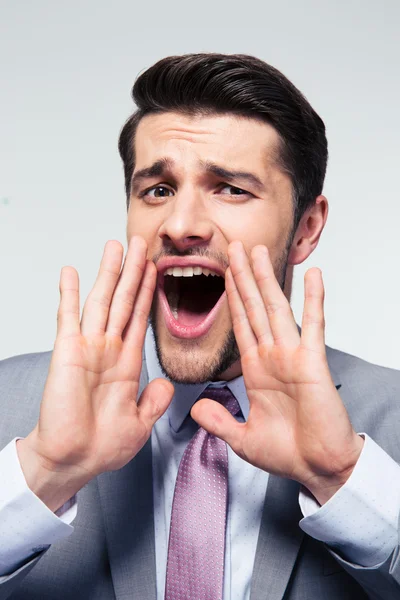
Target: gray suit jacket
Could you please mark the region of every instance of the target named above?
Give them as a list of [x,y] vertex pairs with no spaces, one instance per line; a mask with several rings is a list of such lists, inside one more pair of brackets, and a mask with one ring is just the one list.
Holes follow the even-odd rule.
[[[154,535],[151,444],[147,443],[138,456],[121,470],[101,475],[79,492],[79,508],[73,535],[41,553],[8,577],[0,578],[0,600],[156,600],[156,568]],[[355,600],[369,598],[391,600],[400,597],[400,569],[399,546],[379,569],[363,569],[355,567],[332,553],[322,544],[305,535],[298,526],[301,515],[298,505],[298,483],[272,476],[268,484],[252,579],[251,600]],[[349,412],[354,428],[368,433],[396,460],[400,463],[400,372],[378,367],[346,354],[327,348],[328,358],[333,379]],[[14,437],[26,435],[35,426],[51,353],[43,353],[12,358],[0,363],[0,449]],[[141,389],[148,383],[145,363],[142,370]]]

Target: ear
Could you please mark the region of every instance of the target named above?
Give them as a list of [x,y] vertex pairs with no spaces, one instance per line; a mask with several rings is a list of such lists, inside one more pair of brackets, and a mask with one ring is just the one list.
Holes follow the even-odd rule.
[[318,244],[320,236],[324,228],[328,215],[328,202],[325,196],[319,195],[312,207],[307,210],[302,217],[296,231],[294,238],[288,257],[288,264],[293,265],[300,264],[311,254]]

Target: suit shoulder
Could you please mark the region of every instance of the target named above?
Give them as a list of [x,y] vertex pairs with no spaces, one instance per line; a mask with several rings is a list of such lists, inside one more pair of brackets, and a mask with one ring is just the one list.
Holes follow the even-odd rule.
[[377,365],[343,352],[327,348],[327,353],[329,365],[340,395],[346,407],[355,431],[368,433],[372,438],[396,460],[400,462],[399,444],[400,440],[397,425],[400,421],[400,371]]
[[352,381],[356,381],[358,386],[364,383],[370,390],[373,385],[381,386],[383,385],[392,386],[400,390],[400,370],[386,367],[375,364],[345,352],[329,347],[326,348],[328,361],[331,371],[341,383],[351,384]]
[[19,387],[28,383],[41,381],[44,373],[46,377],[49,367],[52,352],[37,352],[30,354],[22,354],[18,356],[13,356],[0,361],[0,390],[11,385]]
[[33,427],[37,421],[41,400],[51,358],[51,352],[44,352],[21,355],[13,357],[0,361],[0,447],[14,437],[26,435]]
[[28,374],[37,373],[39,368],[39,370],[48,369],[52,353],[51,351],[46,352],[32,353],[19,355],[0,360],[0,377],[12,377],[16,375],[20,376],[24,373]]

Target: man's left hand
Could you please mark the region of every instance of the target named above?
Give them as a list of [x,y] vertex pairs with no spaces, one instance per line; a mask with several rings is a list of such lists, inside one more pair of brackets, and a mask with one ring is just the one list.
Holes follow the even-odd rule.
[[208,399],[201,399],[192,409],[192,417],[209,432],[225,440],[238,455],[255,466],[271,473],[298,481],[308,489],[322,505],[348,480],[361,452],[364,440],[353,430],[346,410],[330,375],[325,349],[323,300],[324,292],[321,271],[312,268],[305,274],[305,297],[301,336],[298,330],[289,304],[275,276],[266,246],[256,246],[248,257],[241,242],[232,242],[229,248],[230,267],[226,270],[226,289],[236,338],[241,357],[241,366],[250,406],[247,423],[238,423],[220,404]]

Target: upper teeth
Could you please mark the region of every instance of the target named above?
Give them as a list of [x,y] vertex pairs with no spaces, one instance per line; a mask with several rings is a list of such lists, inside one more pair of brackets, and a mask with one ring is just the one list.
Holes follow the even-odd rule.
[[209,269],[198,266],[192,267],[173,267],[169,268],[165,271],[165,275],[171,275],[175,277],[191,277],[195,275],[200,275],[202,274],[206,276],[218,276],[218,274],[214,272]]

